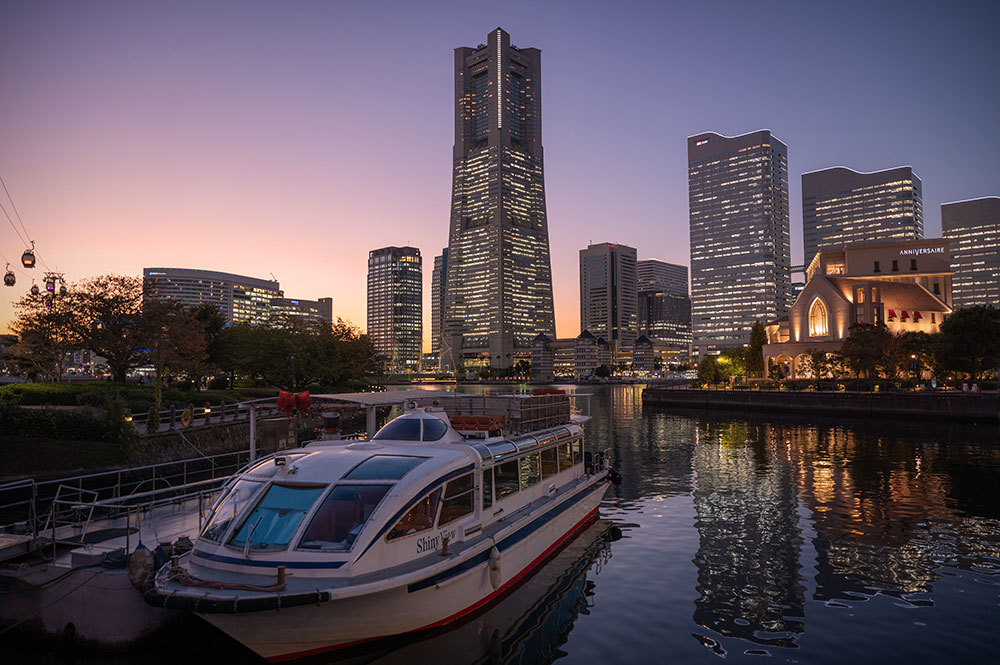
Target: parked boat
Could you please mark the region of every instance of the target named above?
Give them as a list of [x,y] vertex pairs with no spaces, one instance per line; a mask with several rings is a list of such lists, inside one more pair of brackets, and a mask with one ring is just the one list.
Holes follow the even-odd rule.
[[559,393],[521,396],[449,396],[407,400],[406,411],[366,441],[320,441],[271,456],[231,479],[191,552],[162,567],[146,600],[155,606],[192,611],[271,661],[292,659],[395,635],[440,627],[486,607],[515,586],[597,518],[598,505],[609,483],[606,454],[584,451],[584,416],[571,414],[569,395]]

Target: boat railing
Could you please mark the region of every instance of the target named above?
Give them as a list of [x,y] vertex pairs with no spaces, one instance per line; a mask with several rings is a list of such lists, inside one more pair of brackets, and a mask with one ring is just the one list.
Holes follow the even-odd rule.
[[198,499],[202,513],[208,496],[221,488],[232,475],[250,463],[250,452],[246,450],[217,455],[43,481],[28,479],[0,485],[0,534],[14,534],[29,535],[33,538],[64,542],[83,542],[95,522],[117,518],[169,504]]

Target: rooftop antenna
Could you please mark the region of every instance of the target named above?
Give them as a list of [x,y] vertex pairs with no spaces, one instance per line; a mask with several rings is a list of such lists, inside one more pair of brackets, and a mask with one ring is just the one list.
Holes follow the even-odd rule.
[[273,281],[276,282],[278,281],[276,277],[274,275],[272,271],[271,273],[269,273],[271,276]]

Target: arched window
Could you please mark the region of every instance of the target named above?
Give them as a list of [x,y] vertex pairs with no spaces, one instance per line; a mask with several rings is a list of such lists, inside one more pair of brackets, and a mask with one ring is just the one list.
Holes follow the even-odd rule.
[[828,314],[826,306],[820,298],[815,298],[810,307],[808,321],[809,319],[809,337],[820,337],[828,335]]

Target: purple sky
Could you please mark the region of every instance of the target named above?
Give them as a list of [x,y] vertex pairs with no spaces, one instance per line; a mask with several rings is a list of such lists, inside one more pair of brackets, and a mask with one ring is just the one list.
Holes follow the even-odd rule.
[[[940,202],[1000,194],[1000,2],[882,2],[536,2],[523,3],[303,2],[7,2],[0,11],[0,171],[44,262],[73,280],[110,271],[138,275],[145,266],[197,267],[279,279],[288,297],[335,297],[335,314],[364,327],[366,252],[385,245],[416,244],[424,255],[426,312],[433,256],[447,243],[453,133],[452,48],[478,45],[498,25],[509,32],[515,45],[541,48],[542,56],[543,135],[558,336],[578,333],[578,250],[589,242],[613,241],[637,246],[640,256],[688,264],[686,136],[706,130],[732,135],[768,127],[789,146],[793,263],[802,262],[800,173],[839,164],[867,172],[909,163],[923,180],[926,236],[940,235]],[[25,292],[37,271],[0,293],[0,330],[13,314],[8,302]],[[17,261],[22,243],[0,213],[0,254]]]

